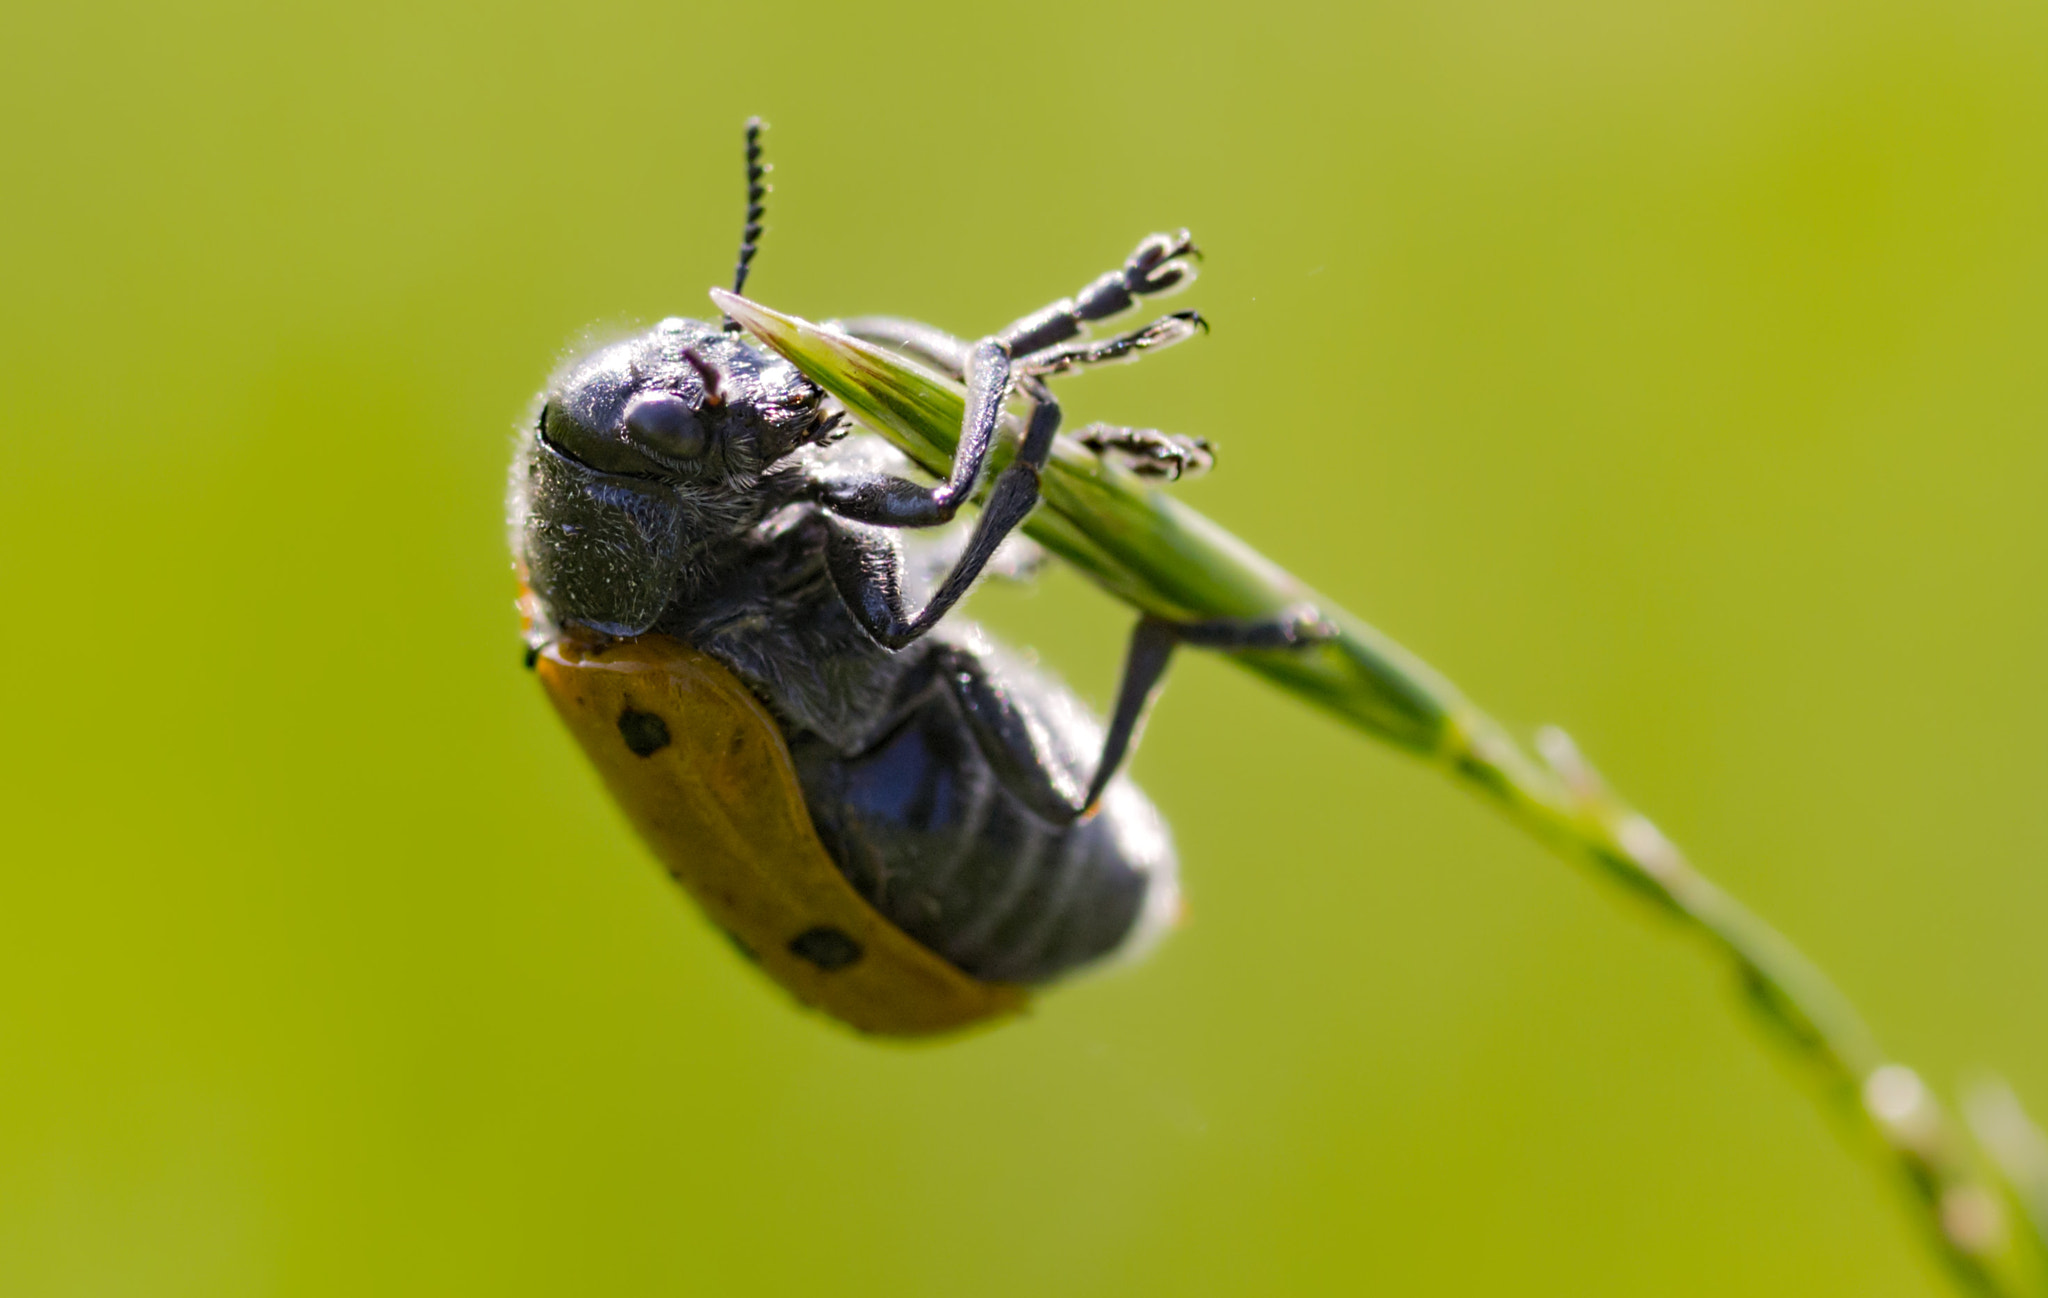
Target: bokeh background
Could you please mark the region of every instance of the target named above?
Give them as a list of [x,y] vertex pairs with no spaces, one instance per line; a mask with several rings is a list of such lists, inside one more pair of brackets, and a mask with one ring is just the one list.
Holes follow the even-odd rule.
[[[1772,1294],[1945,1292],[1898,1199],[1733,1002],[1724,970],[1628,899],[1541,852],[1460,790],[1209,659],[1183,660],[1136,769],[1178,828],[1194,914],[1153,962],[1050,994],[1030,1020],[936,1048],[878,1046],[792,1009],[686,907],[630,837],[518,664],[500,495],[514,418],[584,333],[704,310],[736,240],[740,119],[765,114],[777,182],[755,292],[799,314],[902,311],[973,333],[1074,289],[1151,229],[1191,225],[1211,255],[1194,294],[1215,333],[1144,365],[1071,381],[1069,413],[1207,434],[1223,458],[1186,497],[1416,649],[1517,726],[1560,721],[1670,833],[1831,969],[1897,1052],[1942,1085],[1994,1068],[2048,1108],[2048,683],[2048,14],[1992,0],[1572,0],[1245,6],[451,5],[13,5],[0,18],[0,377],[6,397],[0,552],[8,609],[0,734],[0,1288],[11,1294]],[[983,594],[979,613],[1103,699],[1127,616],[1070,575]]]

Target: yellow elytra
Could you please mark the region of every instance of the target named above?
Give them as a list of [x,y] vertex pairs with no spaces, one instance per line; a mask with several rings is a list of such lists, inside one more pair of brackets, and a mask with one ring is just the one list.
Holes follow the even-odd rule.
[[534,666],[549,697],[622,810],[665,868],[768,974],[799,1000],[870,1034],[911,1036],[941,1033],[1019,1012],[1028,1000],[1025,988],[974,979],[913,939],[874,909],[842,875],[815,833],[787,746],[773,718],[725,666],[684,642],[658,633],[614,640],[571,632],[541,648]]

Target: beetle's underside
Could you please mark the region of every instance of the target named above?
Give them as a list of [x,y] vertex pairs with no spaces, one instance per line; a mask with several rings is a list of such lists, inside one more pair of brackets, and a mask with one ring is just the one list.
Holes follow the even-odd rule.
[[[1194,248],[1185,232],[1147,237],[1118,270],[974,343],[916,322],[874,318],[842,322],[845,332],[907,353],[966,384],[968,405],[950,475],[935,485],[905,476],[909,465],[870,437],[848,438],[823,393],[786,362],[720,325],[677,319],[581,360],[557,377],[513,467],[514,546],[531,589],[532,639],[555,701],[657,853],[781,983],[855,1025],[888,1032],[955,1026],[1015,1002],[1007,986],[1042,983],[1150,939],[1179,908],[1172,852],[1158,814],[1118,772],[1176,644],[1285,648],[1327,634],[1312,611],[1271,623],[1139,621],[1106,732],[1066,690],[1009,660],[966,626],[940,625],[1034,506],[1062,415],[1047,378],[1181,341],[1202,325],[1187,311],[1104,341],[1086,341],[1087,326],[1191,280]],[[618,692],[627,676],[702,679],[718,664],[738,678],[773,725],[742,744],[776,748],[750,768],[763,804],[802,804],[749,847],[739,810],[683,815],[727,779],[712,734],[747,734],[728,695],[673,686],[662,708]],[[1207,445],[1143,429],[1090,427],[1085,444],[1161,477],[1207,464]],[[944,526],[975,499],[981,509],[916,609],[901,534]],[[920,965],[904,942],[982,990],[979,999],[943,979],[891,979],[904,1002],[881,1014],[873,997],[836,998],[825,989]],[[1023,407],[1014,454],[991,479],[989,467],[1012,399]],[[750,134],[750,207],[740,280],[758,232],[759,180]],[[771,924],[738,893],[750,888],[782,899]],[[812,922],[799,900],[868,919]],[[641,754],[658,723],[666,741]]]

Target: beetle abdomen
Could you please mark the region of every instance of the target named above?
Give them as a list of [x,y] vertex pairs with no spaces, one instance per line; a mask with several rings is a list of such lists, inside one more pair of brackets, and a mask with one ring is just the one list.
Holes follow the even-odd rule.
[[[883,738],[861,754],[846,758],[815,739],[800,738],[791,746],[814,824],[835,860],[861,895],[904,931],[976,978],[1005,983],[1042,983],[1155,936],[1179,908],[1174,856],[1162,821],[1145,797],[1127,780],[1114,781],[1096,815],[1078,823],[1056,824],[1039,817],[1003,785],[982,755],[951,693],[939,688],[924,694]],[[1028,687],[1013,694],[1015,704],[1041,714]],[[1092,747],[1089,736],[1053,736],[1067,747]],[[1058,715],[1041,715],[1040,724],[1057,729]]]

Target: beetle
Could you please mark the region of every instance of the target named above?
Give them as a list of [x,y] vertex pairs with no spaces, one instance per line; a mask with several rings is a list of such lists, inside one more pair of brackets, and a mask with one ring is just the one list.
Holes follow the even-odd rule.
[[[834,325],[964,381],[969,395],[954,465],[944,482],[918,482],[909,461],[872,433],[861,433],[790,363],[746,338],[735,321],[675,319],[578,359],[554,376],[520,435],[510,480],[510,527],[531,665],[610,791],[657,856],[744,952],[800,1000],[872,1034],[911,1035],[948,1031],[1017,1011],[1031,990],[1086,966],[1142,953],[1174,922],[1180,907],[1175,853],[1164,820],[1121,770],[1176,646],[1275,648],[1313,643],[1330,632],[1311,608],[1266,623],[1138,621],[1106,731],[1071,693],[949,613],[983,573],[1014,566],[1007,540],[1032,509],[1062,415],[1047,378],[1176,344],[1207,326],[1189,310],[1097,342],[1088,326],[1189,284],[1199,252],[1185,231],[1147,236],[1121,266],[995,334],[970,342],[918,322],[873,316]],[[1200,439],[1098,424],[1081,433],[1087,447],[1140,473],[1170,479],[1208,467],[1211,451]],[[733,292],[742,291],[761,236],[766,190],[758,118],[746,128],[747,206]],[[991,475],[991,456],[1006,435],[1016,438],[1010,463]],[[918,608],[910,603],[922,569],[936,576]],[[946,526],[979,498],[971,529]]]

